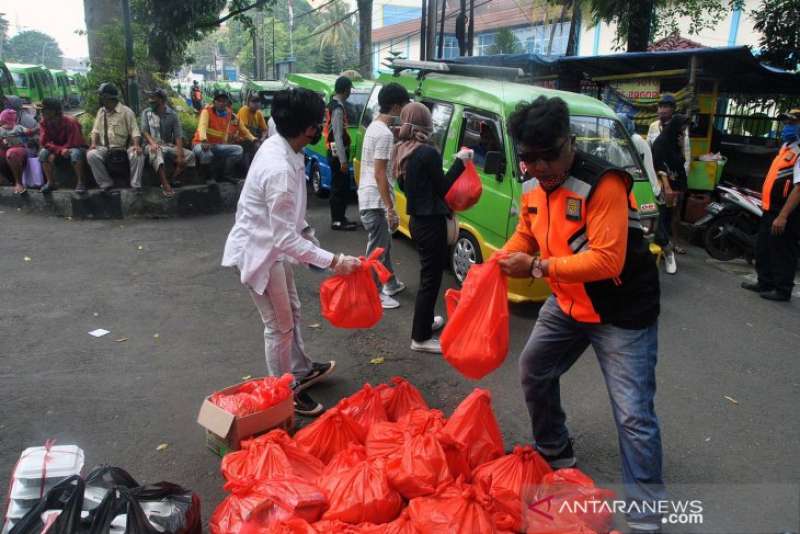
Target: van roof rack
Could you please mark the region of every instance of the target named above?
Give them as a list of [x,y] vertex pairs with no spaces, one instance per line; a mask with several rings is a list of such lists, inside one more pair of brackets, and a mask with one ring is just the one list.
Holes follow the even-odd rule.
[[429,73],[435,73],[457,75],[509,81],[516,81],[525,75],[521,68],[501,67],[450,63],[434,61],[424,61],[401,59],[395,59],[388,64],[396,75],[405,70],[413,70],[418,71],[420,79]]

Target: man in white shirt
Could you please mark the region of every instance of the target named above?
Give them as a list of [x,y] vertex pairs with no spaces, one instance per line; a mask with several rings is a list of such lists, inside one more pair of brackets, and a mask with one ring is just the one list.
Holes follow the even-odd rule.
[[399,116],[402,109],[410,100],[407,90],[397,83],[390,83],[379,90],[378,98],[380,113],[376,119],[371,122],[365,133],[362,148],[358,197],[361,221],[368,234],[368,239],[366,255],[369,256],[377,247],[385,250],[380,260],[392,274],[392,278],[384,285],[380,294],[383,309],[393,309],[399,307],[399,302],[392,297],[407,287],[395,277],[391,259],[391,232],[395,230],[399,223],[399,218],[395,210],[393,192],[389,177],[394,140],[394,135],[388,126]]
[[311,398],[305,389],[331,373],[336,362],[320,363],[312,362],[305,352],[301,335],[300,304],[292,272],[292,263],[332,269],[336,274],[348,274],[360,267],[359,259],[341,254],[336,255],[321,248],[305,220],[306,204],[306,186],[303,147],[317,142],[321,136],[324,104],[320,97],[307,89],[290,89],[276,94],[273,102],[272,113],[278,132],[264,143],[254,158],[238,202],[235,223],[227,239],[222,266],[237,267],[242,283],[248,288],[264,324],[265,351],[268,373],[274,376],[290,373],[294,375],[295,409],[298,414],[313,416],[322,412],[323,406]]
[[[666,93],[662,95],[658,104],[658,119],[650,124],[647,136],[648,143],[652,146],[656,139],[662,131],[664,125],[668,123],[672,118],[677,107],[677,101],[673,95]],[[683,150],[685,162],[684,165],[686,173],[688,176],[692,159],[691,154],[690,136],[689,136],[688,127],[686,133],[683,138]]]

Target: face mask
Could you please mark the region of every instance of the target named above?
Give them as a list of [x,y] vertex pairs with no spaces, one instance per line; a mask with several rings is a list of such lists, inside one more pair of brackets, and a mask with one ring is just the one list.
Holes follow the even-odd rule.
[[314,145],[318,143],[321,139],[322,135],[322,127],[318,126],[317,125],[315,135],[311,138],[310,143],[310,144]]
[[150,103],[150,108],[153,112],[157,112],[159,107],[159,104],[156,102],[152,102],[154,103]]
[[227,115],[227,110],[220,111],[215,108],[215,110],[216,114],[220,117],[226,117]]
[[781,137],[783,143],[792,143],[798,140],[800,136],[800,131],[798,131],[798,125],[794,124],[785,124],[782,130]]

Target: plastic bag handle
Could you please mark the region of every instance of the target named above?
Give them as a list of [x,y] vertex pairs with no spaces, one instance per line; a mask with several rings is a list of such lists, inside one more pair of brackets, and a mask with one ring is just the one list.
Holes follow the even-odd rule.
[[387,283],[393,274],[384,266],[380,259],[384,252],[384,248],[378,247],[366,258],[362,256],[359,258],[363,268],[367,270],[374,269],[381,283]]

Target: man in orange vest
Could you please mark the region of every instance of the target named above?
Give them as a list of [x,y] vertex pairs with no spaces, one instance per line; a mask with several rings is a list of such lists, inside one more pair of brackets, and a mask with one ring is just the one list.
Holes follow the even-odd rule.
[[575,136],[570,133],[569,109],[563,99],[540,97],[531,103],[522,103],[508,120],[508,129],[517,147],[523,179],[520,218],[516,231],[503,248],[509,254],[499,262],[506,275],[517,278],[547,278],[554,292],[541,308],[532,333],[520,357],[521,382],[532,423],[535,446],[554,468],[573,467],[576,461],[560,401],[560,378],[590,345],[594,348],[607,385],[617,429],[622,459],[622,479],[629,500],[638,503],[638,511],[632,507],[627,519],[632,532],[657,532],[662,518],[648,511],[666,496],[662,476],[662,448],[659,425],[654,406],[660,288],[657,267],[649,252],[631,192],[633,178],[625,171],[577,148]]
[[331,170],[331,189],[330,194],[331,226],[333,230],[343,230],[349,231],[357,229],[357,224],[348,220],[346,216],[347,203],[350,190],[349,162],[350,138],[348,132],[347,112],[344,106],[352,91],[352,81],[347,76],[341,76],[336,80],[334,88],[335,94],[331,99],[327,107],[325,124],[323,130],[323,134],[328,152],[328,159]]
[[800,107],[778,115],[778,120],[783,120],[782,145],[769,170],[762,188],[762,203],[763,213],[756,245],[756,269],[758,278],[756,282],[743,282],[742,287],[759,293],[762,298],[777,301],[790,301],[798,259],[798,240],[800,240],[800,212],[796,209],[800,201],[800,114]]
[[215,160],[224,166],[223,181],[236,182],[236,171],[243,157],[243,147],[236,143],[250,135],[245,126],[241,124],[231,107],[229,94],[222,90],[215,90],[213,97],[213,104],[206,106],[200,113],[198,124],[193,140],[193,152],[207,181],[214,181],[209,174],[210,166]]

